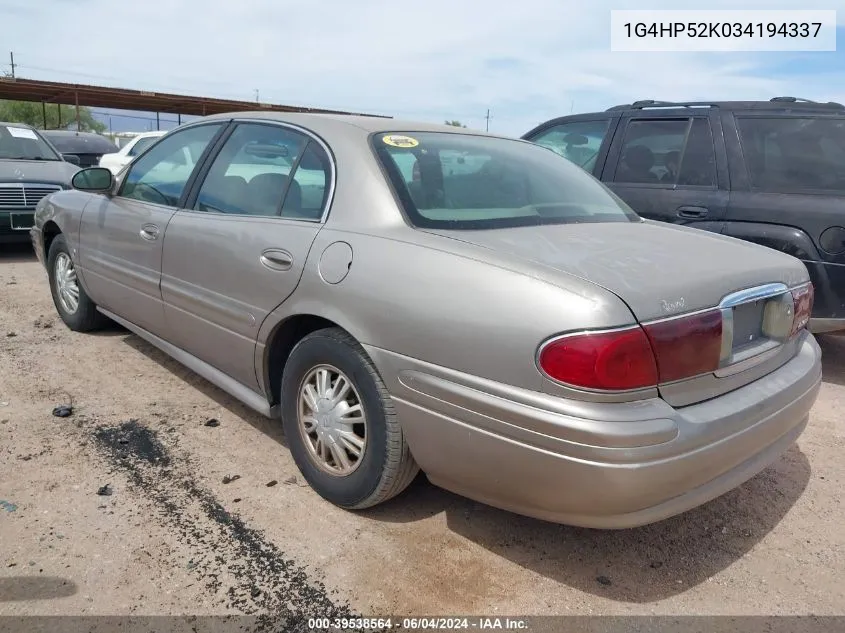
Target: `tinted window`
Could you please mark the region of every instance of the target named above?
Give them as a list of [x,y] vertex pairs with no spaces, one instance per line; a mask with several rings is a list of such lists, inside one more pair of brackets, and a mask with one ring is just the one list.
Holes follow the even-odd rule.
[[0,159],[60,160],[60,158],[46,142],[42,139],[38,133],[27,127],[11,125],[0,125]]
[[520,226],[585,222],[637,221],[638,217],[622,202],[594,178],[565,159],[542,147],[521,141],[464,134],[436,133],[380,133],[373,136],[374,148],[401,200],[409,220],[417,227],[452,229],[486,229]]
[[610,120],[602,121],[580,121],[560,124],[544,131],[531,139],[535,143],[551,149],[572,162],[590,172],[594,169],[601,145],[607,132]]
[[[211,167],[203,183],[195,206],[197,210],[237,214],[262,215],[279,215],[284,197],[290,216],[301,210],[304,201],[313,202],[314,194],[311,187],[315,185],[305,177],[302,183],[290,178],[290,174],[310,140],[304,135],[280,126],[254,124],[240,124],[226,142]],[[304,192],[303,184],[308,185],[308,189]]]
[[840,193],[845,191],[845,118],[752,118],[737,118],[743,151],[753,187],[766,191],[783,192],[806,190],[826,190]]
[[185,129],[163,138],[159,144],[132,164],[122,186],[121,196],[147,202],[171,206],[176,206],[181,196],[198,160],[221,126],[220,124],[210,124]]
[[658,120],[632,120],[626,129],[620,161],[614,180],[623,183],[645,183],[696,186],[715,186],[715,156],[712,134],[708,120],[703,118],[692,119]]
[[127,153],[127,155],[133,157],[142,153],[145,149],[151,145],[161,137],[142,137],[137,140],[135,144],[131,147]]

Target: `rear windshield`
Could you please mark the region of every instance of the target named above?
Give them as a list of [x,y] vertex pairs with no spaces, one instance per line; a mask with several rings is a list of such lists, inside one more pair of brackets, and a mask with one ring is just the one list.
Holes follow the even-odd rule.
[[845,193],[845,118],[822,118],[774,117],[768,118],[745,117],[737,118],[743,150],[753,188],[774,192],[823,191]]
[[28,127],[9,125],[0,125],[0,159],[37,160],[62,160],[41,137],[38,133]]
[[553,151],[528,142],[499,138],[439,132],[393,132],[375,134],[372,139],[376,154],[384,167],[411,223],[422,228],[474,230],[536,225],[594,222],[639,222],[639,217],[623,202],[594,178]]

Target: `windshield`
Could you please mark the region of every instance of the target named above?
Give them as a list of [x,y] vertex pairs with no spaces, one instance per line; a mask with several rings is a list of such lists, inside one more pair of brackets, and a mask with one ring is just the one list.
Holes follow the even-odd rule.
[[828,191],[839,194],[845,193],[845,118],[751,117],[740,117],[738,121],[743,150],[753,185],[757,189],[774,192],[795,192],[803,190]]
[[536,225],[594,222],[639,222],[639,217],[622,201],[590,175],[552,151],[528,142],[500,138],[435,132],[415,133],[377,133],[372,140],[377,156],[385,168],[411,223],[422,228],[477,230]]
[[159,140],[160,136],[155,136],[151,137],[143,137],[139,138],[135,144],[131,147],[127,153],[130,156],[134,156],[138,155],[155,142]]
[[33,130],[27,127],[2,124],[0,128],[0,159],[37,160],[61,160],[49,145]]

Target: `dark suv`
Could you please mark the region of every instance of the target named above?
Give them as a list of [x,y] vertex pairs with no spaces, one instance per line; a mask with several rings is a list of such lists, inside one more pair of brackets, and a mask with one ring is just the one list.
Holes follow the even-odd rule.
[[781,96],[767,102],[696,102],[682,103],[643,101],[613,107],[603,112],[565,116],[543,123],[522,137],[559,153],[599,178],[643,217],[703,229],[768,246],[803,260],[815,285],[815,303],[811,328],[816,333],[845,330],[845,106],[837,103],[821,103]]

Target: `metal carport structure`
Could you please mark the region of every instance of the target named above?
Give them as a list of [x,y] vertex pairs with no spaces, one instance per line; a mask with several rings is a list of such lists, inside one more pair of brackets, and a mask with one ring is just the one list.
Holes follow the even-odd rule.
[[24,101],[41,102],[46,126],[46,108],[48,104],[76,105],[78,128],[80,106],[108,108],[151,112],[172,114],[183,115],[203,116],[228,112],[254,110],[284,112],[301,112],[343,114],[363,114],[335,110],[301,107],[251,101],[244,101],[203,97],[90,85],[65,83],[10,77],[0,77],[0,99]]

